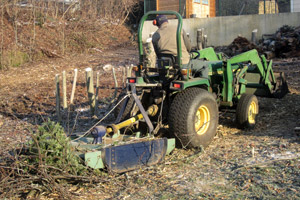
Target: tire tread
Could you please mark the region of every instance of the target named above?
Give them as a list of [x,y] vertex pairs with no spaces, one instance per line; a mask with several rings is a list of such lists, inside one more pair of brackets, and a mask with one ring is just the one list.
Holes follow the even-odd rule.
[[[206,96],[204,97],[206,98],[210,98],[212,102],[213,101],[214,101],[216,108],[218,110],[216,102],[213,96],[205,90],[200,88],[189,88],[179,93],[178,93],[175,97],[171,105],[169,113],[169,119],[168,117],[170,128],[170,132],[174,134],[180,141],[185,148],[186,145],[189,149],[190,148],[196,147],[195,142],[191,142],[191,137],[188,132],[188,123],[187,118],[189,114],[190,107],[192,103],[199,94]],[[207,138],[207,141],[202,141],[202,146],[205,147],[209,144],[212,139],[213,138]],[[217,117],[217,122],[215,123],[218,123],[218,116]],[[218,115],[218,111],[217,111],[217,115]]]

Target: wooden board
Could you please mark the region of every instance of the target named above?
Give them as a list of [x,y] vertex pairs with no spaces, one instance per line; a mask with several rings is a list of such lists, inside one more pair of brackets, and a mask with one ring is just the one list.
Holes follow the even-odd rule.
[[216,0],[210,0],[209,4],[210,2],[210,10],[209,17],[215,17],[216,15]]

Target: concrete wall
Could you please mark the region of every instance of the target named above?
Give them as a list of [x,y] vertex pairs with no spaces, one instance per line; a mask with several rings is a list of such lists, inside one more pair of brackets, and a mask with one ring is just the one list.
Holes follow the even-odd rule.
[[300,0],[291,0],[291,12],[300,12]]
[[[271,34],[276,32],[281,26],[285,25],[296,26],[300,26],[300,13],[282,13],[278,14],[256,15],[229,16],[227,17],[203,18],[184,19],[183,26],[186,32],[190,34],[191,41],[194,47],[196,44],[196,33],[198,28],[204,28],[204,34],[208,35],[208,46],[223,46],[228,45],[240,34],[250,40],[252,30],[258,29],[258,39],[260,39],[263,34]],[[143,36],[143,40],[146,40],[151,32],[155,32],[157,28],[152,25],[152,21],[148,21],[144,23]],[[170,23],[173,24],[177,24],[177,20],[171,20]]]

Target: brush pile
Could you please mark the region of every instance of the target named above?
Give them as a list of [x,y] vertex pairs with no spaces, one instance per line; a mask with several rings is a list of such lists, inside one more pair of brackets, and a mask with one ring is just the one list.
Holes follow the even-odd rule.
[[275,34],[264,34],[258,44],[255,44],[244,37],[240,36],[234,39],[234,41],[226,48],[225,53],[229,55],[229,56],[233,56],[250,50],[255,49],[260,53],[265,54],[268,59],[275,58],[273,57],[284,58],[296,57],[300,56],[300,27],[294,27],[286,25],[277,30]]
[[275,34],[265,35],[263,35],[262,43],[263,51],[266,52],[271,52],[273,53],[275,57],[279,57],[283,58],[294,57],[300,56],[300,26],[298,27],[293,27],[285,25],[279,29],[278,30]]
[[259,52],[261,51],[259,47],[260,46],[258,46],[251,42],[246,38],[241,36],[236,37],[234,40],[228,47],[229,52],[225,52],[229,55],[232,56],[248,51],[253,49],[257,49]]

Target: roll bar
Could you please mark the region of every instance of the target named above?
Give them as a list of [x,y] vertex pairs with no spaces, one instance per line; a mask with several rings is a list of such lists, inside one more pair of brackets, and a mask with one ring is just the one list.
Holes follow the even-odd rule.
[[138,37],[139,55],[139,60],[141,65],[143,62],[143,57],[144,53],[143,50],[142,37],[142,33],[144,22],[150,17],[148,16],[159,15],[174,15],[177,17],[178,21],[177,31],[176,35],[177,47],[177,59],[179,67],[181,67],[181,59],[182,55],[181,44],[181,34],[183,21],[181,15],[178,13],[174,11],[149,11],[143,16],[140,22],[138,30]]

